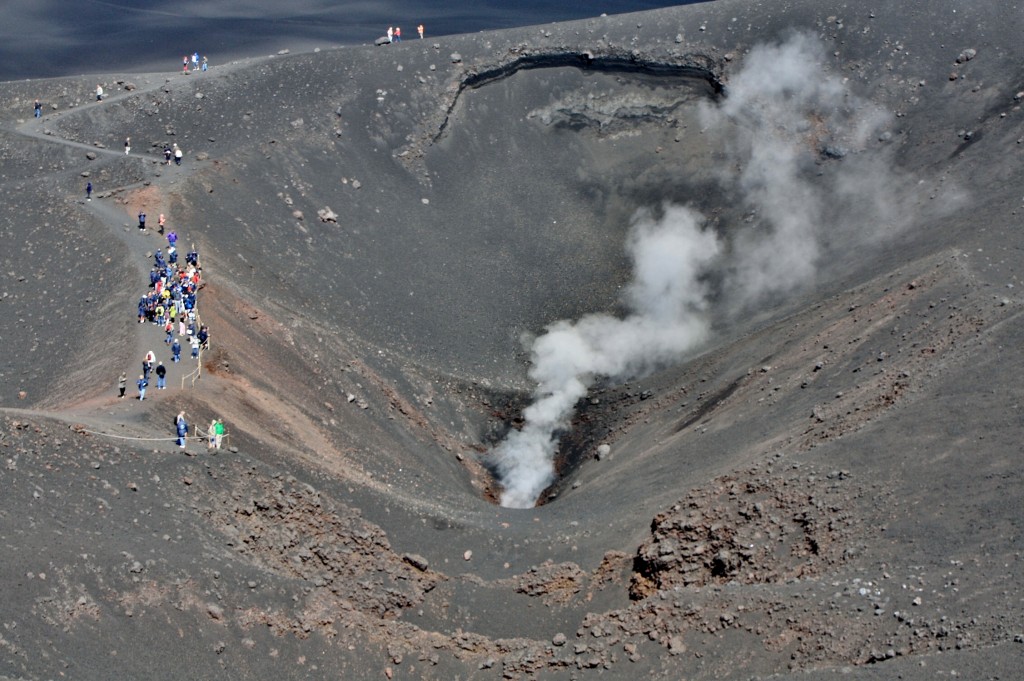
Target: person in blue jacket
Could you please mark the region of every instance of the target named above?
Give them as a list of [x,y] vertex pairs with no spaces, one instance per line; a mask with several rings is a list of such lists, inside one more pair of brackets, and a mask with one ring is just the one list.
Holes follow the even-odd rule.
[[185,411],[180,412],[176,418],[176,427],[178,440],[177,441],[180,448],[185,449],[186,447],[186,440],[188,432],[188,425],[185,416]]

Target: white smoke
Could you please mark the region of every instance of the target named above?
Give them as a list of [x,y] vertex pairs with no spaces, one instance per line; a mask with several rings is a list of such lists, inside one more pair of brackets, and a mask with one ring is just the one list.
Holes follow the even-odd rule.
[[577,403],[597,376],[633,376],[675,359],[707,337],[708,325],[701,313],[705,306],[705,291],[699,279],[721,250],[714,232],[702,229],[702,216],[686,207],[669,206],[661,220],[655,221],[649,213],[639,214],[634,221],[628,244],[636,275],[626,294],[632,313],[621,319],[605,314],[588,315],[575,322],[558,321],[533,342],[530,377],[537,382],[534,401],[524,412],[525,427],[512,433],[494,451],[497,474],[504,487],[502,506],[528,509],[554,478],[555,431],[568,425]]
[[[667,205],[660,220],[643,211],[634,219],[627,245],[634,264],[634,279],[627,292],[630,314],[622,319],[601,313],[552,324],[533,343],[530,376],[537,383],[533,403],[524,411],[524,426],[507,437],[493,451],[496,472],[503,487],[502,506],[530,508],[553,479],[558,430],[568,427],[577,404],[597,377],[631,378],[678,359],[704,341],[708,334],[707,293],[701,277],[713,266],[725,274],[723,296],[733,310],[743,310],[766,296],[788,293],[812,280],[822,252],[822,231],[830,235],[863,227],[861,219],[893,220],[895,181],[882,164],[842,160],[844,169],[827,180],[817,179],[814,165],[824,144],[859,149],[882,119],[879,110],[852,97],[837,78],[826,75],[822,46],[813,38],[798,34],[784,44],[752,48],[741,71],[730,81],[728,95],[718,104],[706,104],[701,113],[706,133],[721,135],[731,160],[722,166],[740,171],[720,177],[728,195],[741,197],[754,219],[734,236],[727,250],[699,213],[689,208]],[[837,210],[868,191],[875,192],[868,208],[849,219]],[[881,228],[876,224],[864,233],[877,234]]]

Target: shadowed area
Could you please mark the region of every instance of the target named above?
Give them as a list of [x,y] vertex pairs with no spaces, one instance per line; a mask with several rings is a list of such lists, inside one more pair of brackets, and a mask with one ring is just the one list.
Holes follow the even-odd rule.
[[[1010,676],[1020,657],[1019,512],[1019,273],[1024,81],[1016,46],[1021,14],[996,4],[862,9],[799,2],[780,10],[725,1],[631,15],[374,47],[338,49],[238,61],[197,74],[139,74],[3,83],[0,182],[5,191],[0,382],[7,503],[0,507],[7,584],[0,674],[13,678],[108,678],[112,659],[127,677],[146,678],[174,663],[166,678],[629,678],[930,677],[940,668],[975,677]],[[134,317],[155,250],[168,244],[153,228],[160,213],[203,264],[199,310],[213,337],[200,359],[171,365],[161,330]],[[117,377],[152,348],[169,365],[169,388],[139,401],[116,397]],[[224,450],[174,446],[171,417],[183,409],[201,434],[215,416],[230,430]],[[184,163],[164,164],[162,150],[177,143]]]

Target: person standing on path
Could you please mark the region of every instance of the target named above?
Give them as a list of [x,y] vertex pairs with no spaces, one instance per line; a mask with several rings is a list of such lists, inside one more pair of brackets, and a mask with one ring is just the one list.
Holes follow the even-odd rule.
[[158,362],[155,371],[157,378],[157,389],[162,390],[166,389],[166,369],[162,362]]
[[216,432],[217,420],[215,417],[210,423],[207,434],[208,438],[208,450],[214,449],[216,442]]
[[424,39],[424,34],[425,30],[423,24],[419,24],[417,27],[418,34],[420,39]]
[[158,230],[161,235],[164,234],[164,230],[165,224],[166,219],[164,214],[160,212],[158,220],[158,225],[159,229]]
[[127,380],[126,372],[122,372],[120,375],[118,380],[119,398],[124,398],[126,390]]
[[165,164],[169,166],[172,161],[173,152],[169,146],[165,146],[163,150]]
[[166,236],[167,238],[169,247],[175,247],[178,236],[174,230],[169,231]]
[[175,142],[173,149],[174,159],[176,165],[180,166],[183,155],[183,152]]
[[188,431],[188,425],[185,416],[185,411],[180,411],[175,420],[176,428],[178,439],[177,441],[180,448],[185,449],[186,447],[186,442]]
[[189,59],[187,55],[186,54],[183,58],[183,73],[187,75],[189,73],[188,69]]
[[199,358],[200,341],[196,335],[190,335],[191,356],[194,360]]
[[397,42],[401,42],[401,28],[399,27],[395,27],[394,34],[394,41]]
[[175,338],[171,346],[172,357],[172,361],[176,363],[180,361],[181,346],[179,340]]
[[131,145],[130,141],[130,137],[126,137],[126,139],[124,143],[125,155],[128,155],[130,152]]
[[208,60],[206,56],[203,56],[202,61],[201,70],[205,73],[208,69]]
[[386,33],[387,37],[389,43],[393,42],[394,34],[394,28],[389,26]]
[[145,399],[145,394],[148,383],[144,375],[140,375],[137,383],[139,394],[138,398],[140,401]]
[[199,55],[197,51],[193,53],[191,58],[192,68],[194,70],[198,70],[199,64]]
[[223,439],[225,432],[225,427],[222,420],[219,417],[216,421],[215,432],[215,449],[221,449]]
[[96,88],[96,100],[101,102],[104,96],[104,91],[101,85],[98,84]]
[[86,189],[87,201],[91,201],[91,195],[93,190],[93,186],[90,180],[88,183],[87,181]]
[[34,118],[40,118],[41,116],[42,104],[37,98],[34,103]]
[[146,227],[146,216],[145,212],[141,211],[138,215],[138,229],[141,231],[145,231]]

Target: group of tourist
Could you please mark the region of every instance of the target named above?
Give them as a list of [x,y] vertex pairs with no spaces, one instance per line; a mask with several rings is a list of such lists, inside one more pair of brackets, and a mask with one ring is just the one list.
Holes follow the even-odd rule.
[[208,60],[206,56],[202,56],[201,62],[199,52],[195,52],[191,55],[191,59],[187,54],[183,58],[183,74],[190,74],[190,64],[191,66],[191,71],[196,71],[200,70],[204,72],[208,70]]
[[[183,264],[179,262],[177,247],[178,234],[173,229],[166,234],[168,244],[166,257],[160,247],[153,255],[153,262],[149,275],[149,288],[139,299],[137,307],[138,323],[151,323],[163,330],[166,335],[164,341],[170,350],[172,363],[181,362],[182,339],[190,345],[191,358],[198,361],[200,357],[200,351],[208,347],[210,335],[208,327],[199,322],[197,307],[197,293],[201,285],[202,270],[197,252],[194,246],[186,253]],[[144,399],[143,385],[148,383],[148,367],[152,368],[152,351],[143,362],[143,374],[139,380],[140,394],[138,399]],[[140,229],[145,229],[145,214],[140,212]],[[166,219],[161,214],[161,229]]]
[[[386,43],[390,43],[401,42],[402,36],[401,27],[395,27],[389,26],[386,33]],[[425,30],[424,26],[421,24],[417,26],[418,35],[420,39],[424,39]]]

